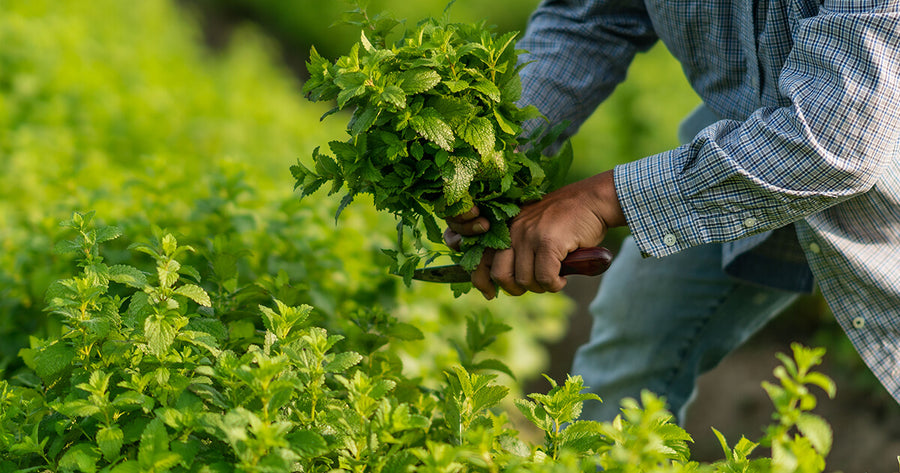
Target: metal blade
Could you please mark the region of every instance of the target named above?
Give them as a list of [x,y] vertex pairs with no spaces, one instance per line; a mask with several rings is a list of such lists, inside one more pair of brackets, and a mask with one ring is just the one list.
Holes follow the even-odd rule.
[[413,279],[430,282],[449,283],[471,282],[471,274],[458,265],[447,265],[445,266],[436,266],[416,269],[413,276]]

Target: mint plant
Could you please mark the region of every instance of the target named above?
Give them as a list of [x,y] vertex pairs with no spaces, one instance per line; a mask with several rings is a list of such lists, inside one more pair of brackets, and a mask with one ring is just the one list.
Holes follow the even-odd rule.
[[[347,19],[361,28],[360,39],[347,54],[332,62],[322,57],[312,48],[307,66],[310,76],[303,89],[312,101],[334,101],[337,106],[324,116],[343,110],[351,110],[347,141],[331,141],[328,145],[331,154],[314,149],[312,169],[298,162],[291,170],[304,197],[330,182],[330,194],[347,188],[339,212],[359,194],[371,194],[375,207],[398,216],[398,250],[388,251],[396,260],[393,271],[405,276],[407,283],[417,263],[433,260],[441,252],[423,249],[422,232],[433,243],[442,243],[442,232],[436,220],[460,214],[477,205],[492,224],[487,234],[463,239],[460,253],[452,255],[465,269],[474,270],[486,248],[502,249],[510,246],[507,221],[517,214],[522,203],[539,199],[543,193],[561,184],[572,158],[569,146],[556,157],[541,155],[562,129],[541,127],[523,137],[523,123],[543,116],[532,106],[518,107],[521,91],[515,32],[497,35],[485,24],[452,23],[446,13],[441,19],[427,18],[392,42],[389,35],[401,23],[383,14],[370,18],[362,1]],[[410,229],[415,251],[406,251],[403,228]]]
[[[709,465],[690,461],[690,435],[673,423],[662,399],[650,393],[623,402],[620,416],[611,422],[600,423],[578,419],[584,402],[599,402],[597,395],[586,393],[580,377],[569,377],[562,386],[552,381],[549,392],[513,401],[527,420],[544,433],[544,442],[536,446],[521,439],[507,412],[510,388],[497,382],[503,363],[481,361],[488,346],[509,328],[489,319],[472,318],[461,347],[465,365],[449,365],[441,377],[408,378],[399,355],[390,356],[393,342],[420,340],[422,333],[381,311],[360,312],[344,334],[323,327],[310,304],[290,305],[278,299],[235,298],[250,284],[240,276],[226,278],[231,289],[221,289],[206,272],[229,275],[220,265],[225,255],[207,254],[208,265],[195,267],[182,263],[195,249],[179,243],[171,233],[157,230],[149,241],[130,245],[135,264],[107,264],[100,247],[122,237],[120,228],[97,223],[93,213],[76,214],[64,226],[75,236],[57,245],[59,251],[75,254],[76,275],[55,282],[47,296],[46,308],[61,325],[58,334],[34,338],[21,355],[31,370],[0,382],[0,472],[41,471],[97,473],[162,472],[331,472],[458,471],[489,472],[630,472],[821,472],[832,440],[827,422],[811,413],[816,401],[808,386],[818,386],[833,396],[833,382],[813,370],[823,351],[795,346],[793,357],[781,356],[782,365],[774,371],[780,385],[763,383],[775,406],[774,421],[758,443],[743,439],[732,449],[719,433],[726,459]],[[758,446],[771,447],[771,457],[748,458]]]

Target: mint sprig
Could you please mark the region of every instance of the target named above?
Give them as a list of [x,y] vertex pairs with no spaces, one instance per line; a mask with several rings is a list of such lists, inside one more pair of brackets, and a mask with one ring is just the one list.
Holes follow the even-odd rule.
[[[346,189],[338,215],[359,194],[371,194],[376,208],[394,213],[408,232],[400,231],[394,270],[409,279],[418,262],[445,253],[471,271],[477,266],[485,248],[504,249],[511,245],[507,222],[519,212],[521,204],[540,199],[545,192],[561,185],[572,156],[568,145],[560,155],[549,157],[541,153],[557,139],[565,125],[548,128],[547,121],[534,106],[519,107],[521,93],[519,51],[515,49],[516,32],[498,34],[484,23],[452,23],[446,13],[441,19],[427,18],[392,43],[387,38],[400,22],[386,20],[383,14],[370,19],[362,6],[350,14],[348,23],[361,27],[360,40],[345,54],[331,63],[312,48],[307,66],[310,76],[303,89],[311,101],[332,101],[337,105],[322,118],[342,110],[352,110],[347,126],[348,140],[328,142],[329,153],[315,148],[312,168],[299,163],[290,168],[303,197],[331,182],[330,194]],[[492,224],[487,234],[463,239],[460,252],[435,251],[424,246],[422,236],[435,243],[443,244],[439,220],[468,211],[475,204]],[[543,119],[545,124],[523,135],[523,124],[530,119]],[[406,249],[403,234],[412,236],[413,250]]]

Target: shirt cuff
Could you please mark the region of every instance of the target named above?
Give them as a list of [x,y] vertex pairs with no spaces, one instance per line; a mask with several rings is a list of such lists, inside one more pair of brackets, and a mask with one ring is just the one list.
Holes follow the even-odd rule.
[[698,217],[678,188],[678,174],[683,166],[679,159],[679,148],[628,163],[616,166],[614,170],[614,178],[617,195],[633,237],[643,256],[662,257],[709,241],[709,237],[704,232]]

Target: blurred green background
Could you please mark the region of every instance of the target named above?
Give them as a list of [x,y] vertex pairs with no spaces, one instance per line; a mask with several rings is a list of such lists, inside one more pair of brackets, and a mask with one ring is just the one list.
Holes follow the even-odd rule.
[[[330,59],[344,52],[357,38],[354,28],[332,25],[349,6],[341,0],[225,0],[52,2],[48,0],[3,0],[0,4],[0,207],[0,369],[11,380],[21,366],[16,354],[30,339],[59,329],[41,308],[47,284],[70,273],[70,261],[51,250],[63,236],[58,224],[74,211],[97,210],[98,219],[123,227],[125,242],[109,245],[106,256],[112,263],[130,260],[126,244],[151,234],[154,225],[179,233],[179,240],[199,247],[231,248],[246,279],[259,281],[290,304],[312,303],[324,317],[376,304],[421,327],[429,343],[408,347],[408,369],[422,372],[452,362],[455,353],[447,340],[462,335],[464,319],[474,313],[492,313],[515,328],[498,346],[498,355],[509,361],[526,391],[547,390],[541,371],[563,381],[576,346],[583,341],[590,323],[584,309],[599,281],[580,280],[569,289],[567,298],[548,295],[487,304],[476,297],[453,299],[446,288],[418,284],[409,290],[385,274],[379,248],[392,245],[392,218],[375,214],[364,201],[350,206],[336,226],[332,217],[337,203],[323,196],[299,205],[288,168],[296,159],[307,160],[313,148],[342,136],[341,119],[317,120],[328,107],[304,101],[299,91],[310,45]],[[636,59],[624,84],[599,108],[573,140],[576,156],[570,179],[576,179],[676,146],[678,121],[699,102],[666,49],[659,45]],[[830,316],[819,295],[805,297],[751,341],[745,350],[768,362],[792,340],[829,348],[827,372],[838,380],[840,403],[826,416],[836,426],[836,454],[840,455],[841,431],[852,419],[869,419],[870,429],[883,434],[877,449],[900,437],[900,410],[869,373]],[[458,0],[450,11],[455,21],[488,21],[502,31],[523,30],[537,0]],[[445,0],[371,0],[371,11],[388,10],[409,21],[442,14]],[[731,439],[758,427],[751,415],[741,415],[743,398],[718,409],[735,414],[716,426]],[[703,407],[691,412],[698,446],[714,446]],[[832,465],[849,471],[880,470],[857,450]],[[726,382],[706,383],[717,397],[737,396]],[[613,250],[626,232],[618,231],[606,242]],[[291,284],[276,282],[282,273]]]

